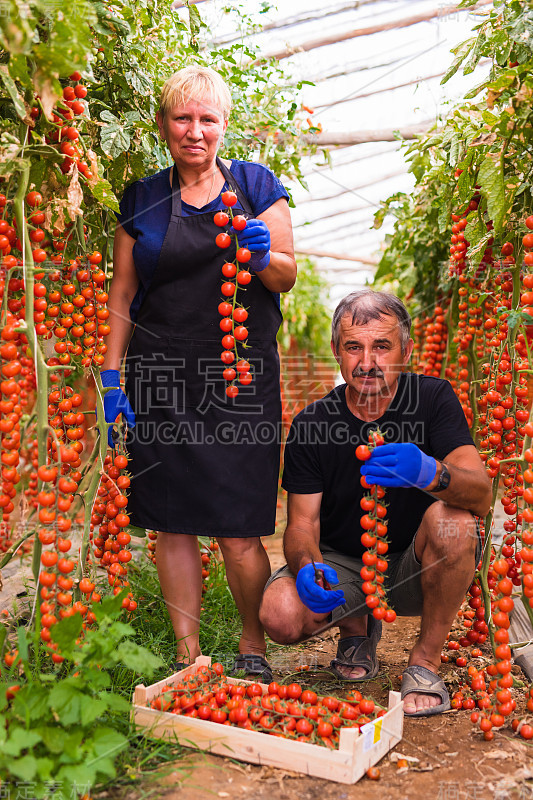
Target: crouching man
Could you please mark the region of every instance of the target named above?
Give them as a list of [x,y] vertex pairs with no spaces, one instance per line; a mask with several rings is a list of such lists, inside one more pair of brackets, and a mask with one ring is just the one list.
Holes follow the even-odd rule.
[[[405,307],[395,296],[366,289],[347,295],[335,310],[332,326],[332,349],[345,382],[298,414],[293,422],[286,447],[282,486],[288,491],[288,519],[284,539],[285,566],[275,572],[266,585],[260,616],[268,635],[278,643],[295,643],[331,626],[339,627],[338,651],[330,666],[340,679],[360,682],[375,677],[379,668],[376,652],[382,624],[369,613],[362,587],[361,502],[364,492],[360,477],[386,488],[388,561],[385,584],[389,605],[401,616],[421,616],[420,633],[402,677],[401,691],[406,715],[424,716],[450,709],[449,693],[438,675],[441,649],[473,576],[482,550],[474,516],[486,516],[491,503],[490,483],[469,432],[460,404],[448,381],[405,371],[414,346],[410,334],[411,320]],[[369,432],[379,427],[386,441],[365,462],[355,457],[356,446],[367,443]]]

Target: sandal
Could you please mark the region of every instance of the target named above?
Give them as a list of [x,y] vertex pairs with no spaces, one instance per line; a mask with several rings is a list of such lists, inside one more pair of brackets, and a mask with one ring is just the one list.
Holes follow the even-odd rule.
[[[379,663],[376,653],[377,646],[382,634],[382,623],[369,614],[368,618],[367,629],[368,636],[356,636],[346,637],[339,640],[336,657],[331,661],[330,669],[339,680],[351,682],[360,682],[372,679],[379,673]],[[357,678],[346,677],[343,673],[338,670],[338,666],[350,667],[352,668],[361,667],[366,670],[366,674]]]
[[232,670],[228,674],[233,677],[236,673],[244,671],[247,676],[251,676],[259,682],[267,684],[271,683],[273,677],[272,670],[268,662],[262,655],[256,654],[240,653],[236,655]]
[[438,705],[422,709],[414,713],[408,714],[404,712],[405,716],[414,717],[419,717],[435,715],[450,710],[451,706],[448,692],[443,680],[435,673],[425,667],[418,665],[413,665],[406,668],[403,673],[400,692],[402,701],[407,694],[414,692],[425,694],[432,694],[440,697],[441,703]]

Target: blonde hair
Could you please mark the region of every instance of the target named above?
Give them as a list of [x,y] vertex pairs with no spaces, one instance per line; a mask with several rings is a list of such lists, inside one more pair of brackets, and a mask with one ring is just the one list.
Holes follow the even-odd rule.
[[166,81],[162,88],[160,102],[160,113],[163,117],[177,105],[183,105],[192,100],[201,101],[206,101],[222,111],[225,120],[228,119],[231,107],[231,95],[226,84],[220,75],[210,67],[188,66],[177,71]]

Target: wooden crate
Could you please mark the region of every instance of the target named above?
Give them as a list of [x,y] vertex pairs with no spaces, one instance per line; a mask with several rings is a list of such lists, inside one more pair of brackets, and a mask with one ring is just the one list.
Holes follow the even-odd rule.
[[[401,740],[403,727],[403,703],[398,692],[389,692],[389,709],[385,715],[363,726],[360,731],[356,728],[341,728],[339,749],[335,750],[309,743],[295,741],[258,732],[160,711],[147,707],[165,686],[172,686],[187,676],[195,673],[198,667],[211,664],[210,657],[201,656],[189,667],[148,687],[140,685],[135,688],[133,703],[134,723],[155,738],[176,739],[180,744],[197,748],[215,754],[225,756],[260,765],[268,765],[342,783],[352,784],[363,776],[368,768],[376,763],[394,746]],[[228,683],[250,683],[245,681],[228,678]]]

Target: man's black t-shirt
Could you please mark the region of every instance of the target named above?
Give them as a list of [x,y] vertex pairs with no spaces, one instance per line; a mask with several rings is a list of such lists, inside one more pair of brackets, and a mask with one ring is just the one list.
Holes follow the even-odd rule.
[[[345,394],[346,384],[337,387],[323,398],[307,407],[294,418],[286,444],[282,485],[288,492],[298,494],[323,493],[320,516],[321,526],[321,541],[336,550],[354,556],[361,556],[364,550],[360,540],[361,534],[360,519],[363,513],[359,504],[364,492],[360,483],[360,462],[355,455],[355,447],[368,442],[368,432],[379,427],[387,443],[412,442],[427,454],[441,461],[456,447],[473,444],[462,408],[448,380],[403,372],[399,377],[397,392],[385,414],[375,421],[366,422],[353,415],[348,408]],[[409,546],[426,510],[435,499],[432,495],[416,488],[387,488],[384,502],[388,504],[387,515],[390,552],[401,552]]]

